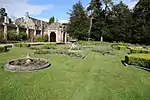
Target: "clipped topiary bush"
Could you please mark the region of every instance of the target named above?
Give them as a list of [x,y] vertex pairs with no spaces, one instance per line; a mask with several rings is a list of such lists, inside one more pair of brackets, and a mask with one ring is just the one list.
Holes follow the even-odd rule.
[[28,43],[15,43],[14,46],[17,47],[30,47],[32,45]]
[[0,46],[0,53],[3,52],[4,52],[8,51],[6,46]]
[[150,54],[133,54],[125,56],[125,63],[130,64],[128,65],[133,65],[142,67],[146,68],[150,68]]
[[131,50],[130,48],[130,53],[142,53],[149,54],[150,52],[150,50],[148,50],[140,48],[132,48]]

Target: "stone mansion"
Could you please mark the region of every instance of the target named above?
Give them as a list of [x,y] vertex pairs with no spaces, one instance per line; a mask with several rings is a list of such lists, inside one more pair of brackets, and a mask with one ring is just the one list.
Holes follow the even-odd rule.
[[43,36],[47,34],[48,36],[48,41],[51,42],[66,43],[67,41],[68,35],[66,31],[67,25],[66,23],[62,24],[57,21],[53,22],[55,23],[50,24],[47,22],[37,19],[30,17],[28,12],[27,12],[25,17],[20,18],[16,19],[13,23],[9,23],[9,19],[6,15],[5,18],[5,19],[4,23],[0,23],[0,29],[3,33],[4,39],[7,40],[7,34],[9,30],[14,30],[18,35],[21,32],[25,32],[27,35],[29,40],[32,41],[33,41],[33,39],[37,36]]

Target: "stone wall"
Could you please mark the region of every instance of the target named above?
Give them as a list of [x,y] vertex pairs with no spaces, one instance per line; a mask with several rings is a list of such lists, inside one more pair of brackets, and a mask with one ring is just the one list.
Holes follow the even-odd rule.
[[34,39],[34,30],[33,29],[29,29],[29,36],[28,37],[29,41],[33,41]]
[[8,40],[7,37],[8,39],[8,34],[12,33],[14,34],[18,34],[19,36],[19,33],[23,33],[22,32],[27,34],[28,38],[29,41],[33,41],[35,37],[40,35],[41,36],[48,35],[49,41],[50,43],[50,36],[51,32],[54,32],[56,36],[56,42],[67,42],[67,32],[65,35],[64,32],[65,32],[62,27],[59,26],[62,24],[58,23],[59,24],[55,26],[55,24],[53,25],[54,27],[43,28],[43,30],[41,27],[41,30],[39,29],[29,27],[25,26],[18,26],[14,24],[0,23],[0,39],[3,39],[7,41]]
[[4,26],[2,25],[0,25],[0,39],[3,39],[4,35],[3,34],[4,30]]
[[21,32],[26,33],[26,28],[19,28],[20,34]]

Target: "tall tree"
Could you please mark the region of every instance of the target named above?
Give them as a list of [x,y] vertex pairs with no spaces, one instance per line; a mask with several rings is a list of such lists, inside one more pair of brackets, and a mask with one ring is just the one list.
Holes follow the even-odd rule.
[[76,38],[80,40],[86,39],[88,35],[89,21],[86,11],[85,11],[83,6],[82,5],[80,1],[79,2],[74,5],[73,4],[72,11],[71,9],[69,13],[68,13],[70,16],[70,23],[68,25],[68,33],[69,33],[71,37]]
[[8,15],[7,14],[5,8],[0,8],[0,22],[4,22],[4,16]]
[[149,18],[150,14],[150,1],[144,0],[139,0],[139,1],[136,5],[134,9],[133,18],[133,22],[134,22],[133,26],[133,30],[132,35],[134,39],[134,44],[135,42],[143,44],[148,44],[150,43],[149,39],[150,41],[150,16]]
[[55,17],[53,15],[51,18],[50,16],[49,23],[51,24],[55,22]]
[[88,11],[92,11],[92,13],[90,17],[92,17],[92,21],[91,34],[90,32],[91,38],[93,38],[95,40],[100,40],[100,38],[102,34],[101,28],[103,24],[104,16],[104,14],[102,10],[102,5],[101,0],[91,0],[89,7],[87,9]]
[[[113,4],[112,0],[102,0],[104,5],[104,7],[103,11],[105,16],[104,23],[101,29],[102,31],[102,37],[103,35],[105,38],[106,34],[108,38],[109,35],[111,37],[108,33],[110,32],[110,28],[112,24],[112,10]],[[106,38],[106,40],[107,40],[107,39]]]
[[110,30],[107,36],[108,36],[107,38],[112,41],[120,41],[129,42],[131,37],[131,33],[132,19],[132,15],[127,5],[126,5],[121,1],[120,3],[115,5],[112,7],[112,11],[111,20],[113,22],[106,23],[109,24],[109,30]]

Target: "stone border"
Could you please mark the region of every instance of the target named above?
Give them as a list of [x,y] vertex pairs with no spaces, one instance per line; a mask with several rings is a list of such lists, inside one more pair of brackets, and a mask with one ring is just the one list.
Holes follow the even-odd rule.
[[[51,65],[47,60],[43,59],[40,58],[40,59],[45,61],[45,64],[41,65],[43,66],[38,65],[34,66],[19,66],[11,65],[9,64],[11,61],[20,60],[18,59],[12,60],[7,63],[3,68],[5,69],[3,70],[14,72],[28,72],[35,71],[46,68],[50,67]],[[34,59],[38,59],[36,58],[31,58]],[[23,57],[22,59],[24,59]]]

